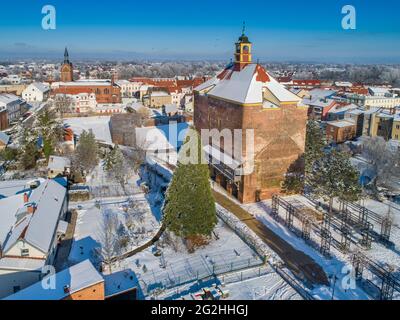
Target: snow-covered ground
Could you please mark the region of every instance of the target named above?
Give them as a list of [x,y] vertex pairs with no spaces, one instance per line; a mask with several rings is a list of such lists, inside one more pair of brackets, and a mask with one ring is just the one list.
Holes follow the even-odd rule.
[[[348,274],[350,265],[350,255],[342,253],[331,245],[331,257],[327,258],[320,253],[317,247],[310,246],[310,243],[306,243],[303,239],[297,236],[284,225],[275,220],[270,214],[272,209],[271,199],[257,203],[247,204],[241,206],[266,225],[270,229],[294,247],[304,252],[316,261],[332,279],[331,287],[322,286],[314,288],[312,294],[319,299],[330,299],[332,294],[333,280],[336,275],[337,279],[335,287],[335,299],[372,299],[358,286],[355,288],[346,288],[346,284],[352,283]],[[373,242],[371,250],[362,250],[365,254],[381,264],[389,264],[395,267],[395,271],[400,265],[399,245],[400,247],[400,231],[397,225],[392,226],[391,240],[395,243],[395,247],[391,249],[386,247],[379,243]],[[369,209],[378,213],[385,214],[388,209],[387,205],[373,200],[367,200],[364,205]],[[291,196],[284,199],[290,202],[299,202],[311,208],[313,207],[309,200],[301,196]],[[320,243],[319,238],[312,231],[311,236],[311,240],[318,244]],[[301,230],[300,224],[294,218],[294,227]],[[399,299],[398,294],[395,294],[394,298]],[[376,230],[380,233],[380,228]]]
[[92,131],[95,136],[97,140],[108,144],[112,144],[112,141],[110,129],[110,116],[97,116],[93,117],[78,117],[65,119],[63,122],[70,126],[74,133],[79,136],[83,131],[83,130],[88,131]]
[[[95,262],[94,250],[101,245],[101,236],[102,214],[114,215],[122,224],[127,230],[126,224],[127,214],[123,208],[130,205],[127,197],[120,198],[103,199],[100,206],[96,205],[94,201],[78,203],[73,203],[73,208],[80,206],[82,210],[77,210],[78,214],[77,223],[75,228],[74,239],[69,257],[69,263],[74,264],[82,261],[86,259],[90,259]],[[152,206],[148,201],[144,194],[137,194],[128,198],[139,206],[134,210],[140,210],[141,214],[135,220],[135,226],[130,237],[131,241],[125,249],[125,251],[131,250],[143,244],[152,238],[160,228],[160,224],[153,213]]]
[[[219,276],[215,279],[200,283],[194,282],[166,291],[156,297],[159,299],[168,300],[177,299],[192,300],[195,295],[203,293],[203,289],[208,288],[212,289],[214,288],[222,290],[224,292],[229,292],[229,296],[225,300],[302,300],[302,297],[289,285],[269,266],[259,268],[255,268],[247,270],[243,272],[238,272],[223,276]],[[257,275],[261,268],[263,270],[260,276]]]

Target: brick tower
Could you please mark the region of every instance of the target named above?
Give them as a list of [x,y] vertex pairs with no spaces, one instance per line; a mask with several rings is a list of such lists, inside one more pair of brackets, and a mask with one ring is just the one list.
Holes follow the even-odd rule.
[[64,82],[69,82],[73,81],[73,66],[71,62],[69,60],[69,56],[67,48],[65,48],[64,57],[64,61],[61,67],[61,81]]
[[[223,130],[231,132],[232,142],[221,135],[216,138],[220,142],[216,145],[211,143],[211,139],[203,141],[204,149],[210,160],[210,176],[231,194],[242,202],[247,203],[269,198],[275,193],[279,193],[286,174],[290,168],[297,164],[299,159],[304,152],[307,115],[307,107],[301,104],[301,99],[276,81],[259,63],[252,63],[252,45],[244,31],[235,45],[234,61],[215,77],[200,85],[194,89],[194,126],[199,132],[203,129],[212,129]],[[254,130],[254,153],[248,154],[246,147],[247,129]],[[234,129],[242,129],[242,146],[238,155],[231,146],[238,145],[238,138],[234,133]],[[251,171],[245,169],[252,167]],[[255,164],[250,166],[251,162]]]

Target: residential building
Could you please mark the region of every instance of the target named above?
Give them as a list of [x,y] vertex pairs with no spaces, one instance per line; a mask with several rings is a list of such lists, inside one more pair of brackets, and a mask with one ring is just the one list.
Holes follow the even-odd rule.
[[42,83],[37,82],[30,84],[22,93],[22,97],[25,101],[32,102],[42,102],[47,100],[49,96],[50,92],[50,88],[46,85]]
[[69,176],[71,167],[71,163],[70,159],[64,157],[54,156],[50,156],[47,168],[47,177],[49,178],[53,178],[61,176]]
[[393,122],[392,132],[391,136],[393,140],[395,140],[400,141],[400,114],[398,114],[394,117]]
[[19,84],[15,85],[12,84],[8,85],[0,85],[0,93],[10,93],[19,96],[21,96],[23,91],[24,91],[27,86],[26,84]]
[[338,103],[327,111],[326,120],[329,121],[342,120],[345,118],[345,114],[351,110],[359,109],[358,108],[358,106],[354,104],[348,104]]
[[5,107],[7,111],[7,117],[8,123],[9,125],[19,120],[22,115],[27,111],[27,106],[26,102],[17,96],[10,94],[3,93],[1,94],[0,95],[0,108]]
[[60,222],[65,216],[68,206],[67,189],[55,180],[36,180],[29,183],[16,185],[13,189],[14,193],[10,195],[10,190],[6,187],[6,197],[0,199],[0,241],[1,245],[0,252],[0,298],[14,293],[40,280],[42,276],[44,266],[53,264],[56,254],[58,242],[65,231],[65,223]]
[[53,288],[49,288],[43,287],[41,281],[39,281],[24,289],[3,299],[6,300],[105,300],[105,282],[103,276],[100,274],[89,260],[84,260],[84,261],[74,265],[55,274],[55,280],[56,286]]
[[166,91],[155,91],[151,90],[147,97],[148,98],[144,97],[144,102],[145,106],[148,106],[154,108],[160,108],[164,105],[172,103],[172,99],[170,94]]
[[[194,126],[199,132],[203,129],[214,130],[215,134],[211,134],[214,141],[203,141],[204,149],[209,160],[211,177],[234,197],[244,203],[253,202],[269,198],[275,193],[280,193],[282,184],[289,169],[299,165],[299,159],[304,152],[307,115],[307,106],[303,105],[300,98],[288,90],[276,80],[259,63],[252,63],[252,44],[243,32],[235,46],[234,61],[215,77],[205,82],[194,89]],[[225,139],[221,139],[221,129],[233,136],[232,143]],[[240,136],[243,140],[240,150],[234,150],[233,146],[239,147],[242,141],[233,133],[239,129],[243,130]],[[246,150],[246,140],[254,138],[254,150],[249,146]]]
[[356,124],[353,122],[342,120],[338,120],[336,121],[331,121],[327,123],[326,128],[326,132],[327,140],[328,142],[341,143],[354,139],[356,136]]
[[[349,94],[345,95],[347,100],[352,103],[368,108],[384,108],[389,109],[394,108],[400,105],[400,97],[396,95],[392,95],[384,96],[380,95],[380,94],[375,96],[371,95]],[[376,91],[371,91],[374,92]]]

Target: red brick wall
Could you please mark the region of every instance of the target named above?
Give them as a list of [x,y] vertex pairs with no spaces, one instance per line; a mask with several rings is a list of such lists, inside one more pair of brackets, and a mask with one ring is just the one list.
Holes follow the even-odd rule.
[[102,282],[95,285],[86,288],[79,291],[75,292],[63,300],[104,300],[105,298],[105,293],[104,282]]
[[[212,128],[222,129],[226,128],[231,130],[236,129],[254,129],[255,168],[253,173],[243,177],[239,188],[238,197],[241,202],[254,202],[258,191],[261,199],[271,198],[272,193],[280,191],[284,176],[288,169],[304,152],[307,112],[307,108],[299,108],[295,105],[284,105],[277,109],[264,109],[260,106],[243,106],[211,97],[203,96],[195,93],[194,124],[197,130]],[[243,139],[243,147],[245,144],[245,139]],[[244,155],[246,150],[242,149]]]
[[7,112],[8,111],[4,110],[0,112],[0,131],[3,130],[7,129],[8,127],[8,123]]
[[[119,86],[112,86],[111,84],[108,86],[89,86],[91,85],[85,86],[60,86],[60,88],[53,90],[53,94],[61,93],[66,94],[73,94],[71,95],[82,93],[96,93],[96,101],[99,103],[121,103],[121,94]],[[108,93],[105,93],[105,90],[108,90]]]

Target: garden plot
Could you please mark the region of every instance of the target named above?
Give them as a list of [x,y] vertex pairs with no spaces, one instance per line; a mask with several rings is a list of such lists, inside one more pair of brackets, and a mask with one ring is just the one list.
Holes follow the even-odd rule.
[[[126,245],[123,249],[123,253],[132,250],[150,240],[156,234],[160,227],[160,224],[155,217],[154,213],[158,214],[158,208],[152,204],[151,197],[146,197],[143,193],[132,196],[128,199],[108,199],[106,203],[104,200],[100,206],[93,201],[84,203],[80,206],[82,209],[78,211],[78,217],[72,246],[69,258],[69,264],[77,263],[86,259],[91,259],[95,264],[97,260],[94,254],[95,250],[101,246],[103,230],[102,222],[104,215],[112,216],[118,219],[119,225],[117,229],[116,239],[126,238],[130,241],[124,242]],[[78,204],[74,202],[74,207]],[[150,204],[147,200],[150,199]]]

